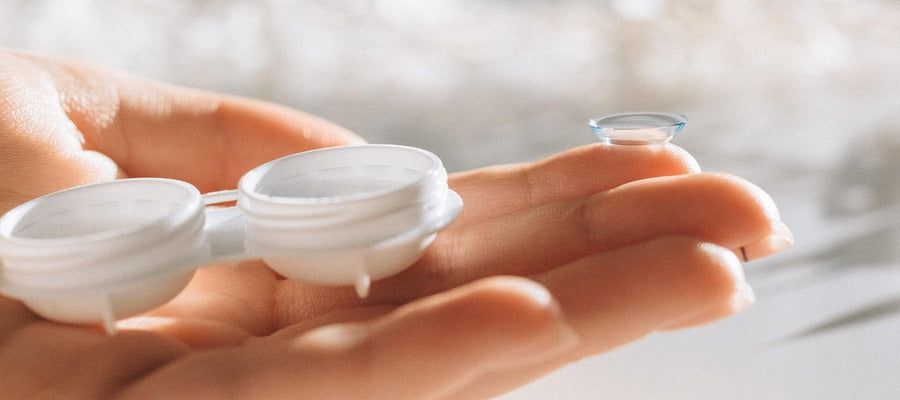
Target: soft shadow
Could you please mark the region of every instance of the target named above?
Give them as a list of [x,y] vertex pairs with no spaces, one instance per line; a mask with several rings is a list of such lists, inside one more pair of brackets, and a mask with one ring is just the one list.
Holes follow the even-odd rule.
[[[820,203],[824,214],[841,232],[834,235],[837,239],[828,246],[800,254],[767,265],[759,272],[772,273],[795,266],[809,268],[809,272],[766,288],[777,292],[791,290],[828,280],[839,279],[847,274],[866,269],[887,269],[900,267],[900,156],[900,128],[876,134],[858,142],[858,146],[848,150],[845,156],[828,175],[828,179]],[[900,296],[883,302],[863,307],[785,338],[782,342],[798,340],[840,329],[865,324],[900,313]]]
[[888,300],[867,306],[861,309],[845,314],[824,322],[792,335],[777,342],[779,344],[805,339],[810,337],[840,329],[871,322],[891,316],[900,314],[900,296]]

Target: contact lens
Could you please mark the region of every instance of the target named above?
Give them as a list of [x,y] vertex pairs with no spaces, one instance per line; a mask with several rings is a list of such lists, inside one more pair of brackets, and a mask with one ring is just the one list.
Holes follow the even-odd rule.
[[603,143],[621,145],[644,145],[665,144],[673,137],[684,128],[687,120],[685,116],[679,114],[650,112],[616,114],[590,119],[589,125],[593,134]]

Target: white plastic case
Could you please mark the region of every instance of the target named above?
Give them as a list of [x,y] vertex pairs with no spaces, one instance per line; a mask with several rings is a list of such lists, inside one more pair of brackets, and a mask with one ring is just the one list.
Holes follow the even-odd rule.
[[[193,185],[176,180],[156,178],[127,179],[81,186],[42,196],[19,206],[0,217],[0,293],[23,301],[29,308],[48,319],[79,324],[104,323],[108,332],[114,332],[114,321],[152,310],[176,296],[188,283],[198,266],[260,257],[283,276],[321,285],[354,285],[360,296],[366,296],[370,281],[397,273],[417,261],[438,232],[459,214],[463,202],[447,185],[447,173],[438,157],[422,149],[394,145],[361,145],[327,148],[290,155],[259,166],[242,177],[236,190],[201,195]],[[237,206],[215,207],[209,205],[237,200]]]

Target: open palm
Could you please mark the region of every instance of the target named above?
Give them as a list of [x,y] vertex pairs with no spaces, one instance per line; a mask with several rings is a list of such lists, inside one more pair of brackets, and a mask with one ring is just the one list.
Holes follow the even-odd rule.
[[[204,267],[178,297],[151,313],[119,322],[119,335],[108,336],[98,327],[67,326],[43,320],[13,299],[0,298],[0,392],[10,398],[387,398],[482,398],[507,391],[561,366],[657,331],[696,325],[730,315],[754,301],[734,251],[753,259],[771,254],[791,241],[769,196],[750,184],[732,176],[700,173],[695,161],[678,147],[621,147],[597,145],[574,149],[536,163],[500,166],[451,175],[449,184],[467,204],[458,220],[442,231],[421,260],[404,272],[373,284],[369,298],[359,300],[351,288],[315,286],[280,277],[260,261]],[[97,67],[9,52],[0,55],[0,212],[44,193],[84,183],[130,176],[168,177],[191,182],[203,192],[233,188],[242,173],[270,159],[308,149],[361,142],[360,138],[326,121],[283,107],[160,84]]]

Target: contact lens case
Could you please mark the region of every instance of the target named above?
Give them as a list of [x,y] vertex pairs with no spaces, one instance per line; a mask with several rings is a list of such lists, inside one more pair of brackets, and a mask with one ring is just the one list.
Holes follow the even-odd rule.
[[[21,300],[36,313],[51,320],[79,324],[103,323],[110,334],[115,331],[114,321],[149,311],[171,300],[186,286],[199,266],[259,258],[285,277],[321,285],[353,285],[360,296],[366,296],[371,282],[400,272],[418,260],[439,231],[453,221],[462,209],[462,199],[447,186],[447,173],[440,159],[426,150],[398,145],[355,145],[312,150],[273,160],[248,172],[240,180],[237,189],[201,195],[193,185],[177,180],[157,178],[133,178],[80,186],[39,197],[14,208],[0,218],[0,293]],[[236,201],[234,206],[215,206]]]

